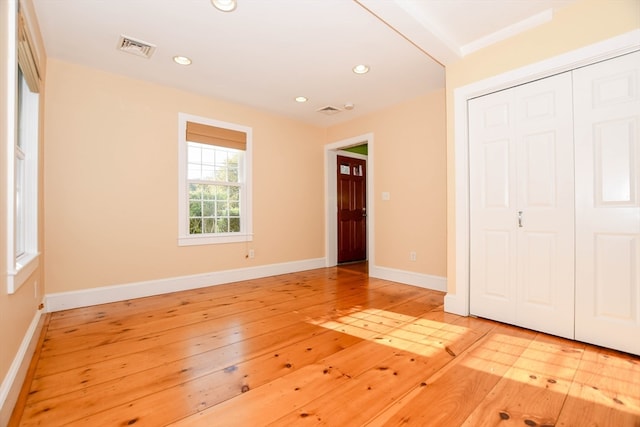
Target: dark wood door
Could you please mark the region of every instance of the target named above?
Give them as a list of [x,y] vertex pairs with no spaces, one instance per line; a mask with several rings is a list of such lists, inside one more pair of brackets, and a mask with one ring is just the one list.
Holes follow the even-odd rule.
[[366,228],[366,160],[337,156],[337,167],[338,239],[338,263],[351,262],[365,260],[367,255]]

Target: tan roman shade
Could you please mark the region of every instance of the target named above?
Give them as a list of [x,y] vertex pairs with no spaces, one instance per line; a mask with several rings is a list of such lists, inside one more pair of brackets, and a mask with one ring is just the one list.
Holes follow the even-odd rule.
[[186,141],[195,142],[246,151],[246,133],[238,131],[187,121],[186,134]]
[[28,86],[31,92],[35,93],[39,93],[40,75],[37,59],[33,50],[25,20],[21,13],[19,14],[18,23],[18,39],[17,44],[18,62]]

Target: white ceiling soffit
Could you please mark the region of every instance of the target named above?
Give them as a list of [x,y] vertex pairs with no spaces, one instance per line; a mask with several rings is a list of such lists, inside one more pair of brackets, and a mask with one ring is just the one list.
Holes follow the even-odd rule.
[[530,0],[524,1],[480,0],[354,0],[403,36],[421,50],[443,65],[449,64],[475,51],[552,20],[554,11],[571,3],[576,0]]
[[448,42],[446,37],[436,29],[437,26],[432,23],[426,22],[423,16],[419,17],[410,11],[412,7],[407,7],[407,3],[400,0],[354,0],[399,33],[421,50],[438,62],[444,65],[453,62],[461,57],[459,49],[456,45]]

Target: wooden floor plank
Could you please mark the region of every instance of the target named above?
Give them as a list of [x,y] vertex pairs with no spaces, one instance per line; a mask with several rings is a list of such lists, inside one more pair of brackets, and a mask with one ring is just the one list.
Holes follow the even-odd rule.
[[638,358],[591,346],[587,346],[561,414],[556,425],[568,427],[573,425],[590,426],[598,426],[609,425],[623,427],[640,427],[640,362]]
[[498,326],[485,336],[481,343],[477,343],[467,352],[462,352],[454,364],[449,364],[429,377],[412,390],[410,395],[388,408],[370,422],[370,426],[460,426],[484,399],[516,361],[535,336],[535,333],[504,326]]
[[581,352],[564,346],[565,340],[542,337],[538,335],[522,353],[513,365],[469,416],[462,425],[477,427],[494,426],[498,421],[505,425],[554,426],[564,403],[580,360]]
[[277,276],[49,314],[21,397],[10,421],[10,426],[120,426],[129,425],[168,426],[287,426],[291,425],[394,426],[528,425],[640,427],[640,357],[594,347],[481,319],[452,315],[443,311],[443,293],[368,277],[364,266],[350,265]]

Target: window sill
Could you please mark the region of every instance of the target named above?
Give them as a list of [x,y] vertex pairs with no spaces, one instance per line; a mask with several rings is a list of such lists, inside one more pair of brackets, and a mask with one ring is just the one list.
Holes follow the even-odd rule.
[[251,234],[226,234],[228,235],[210,236],[182,236],[178,238],[178,246],[185,246],[204,245],[245,242],[252,241],[254,236]]
[[7,291],[10,295],[16,292],[39,266],[39,253],[26,253],[17,260],[13,269],[8,272],[7,281]]

